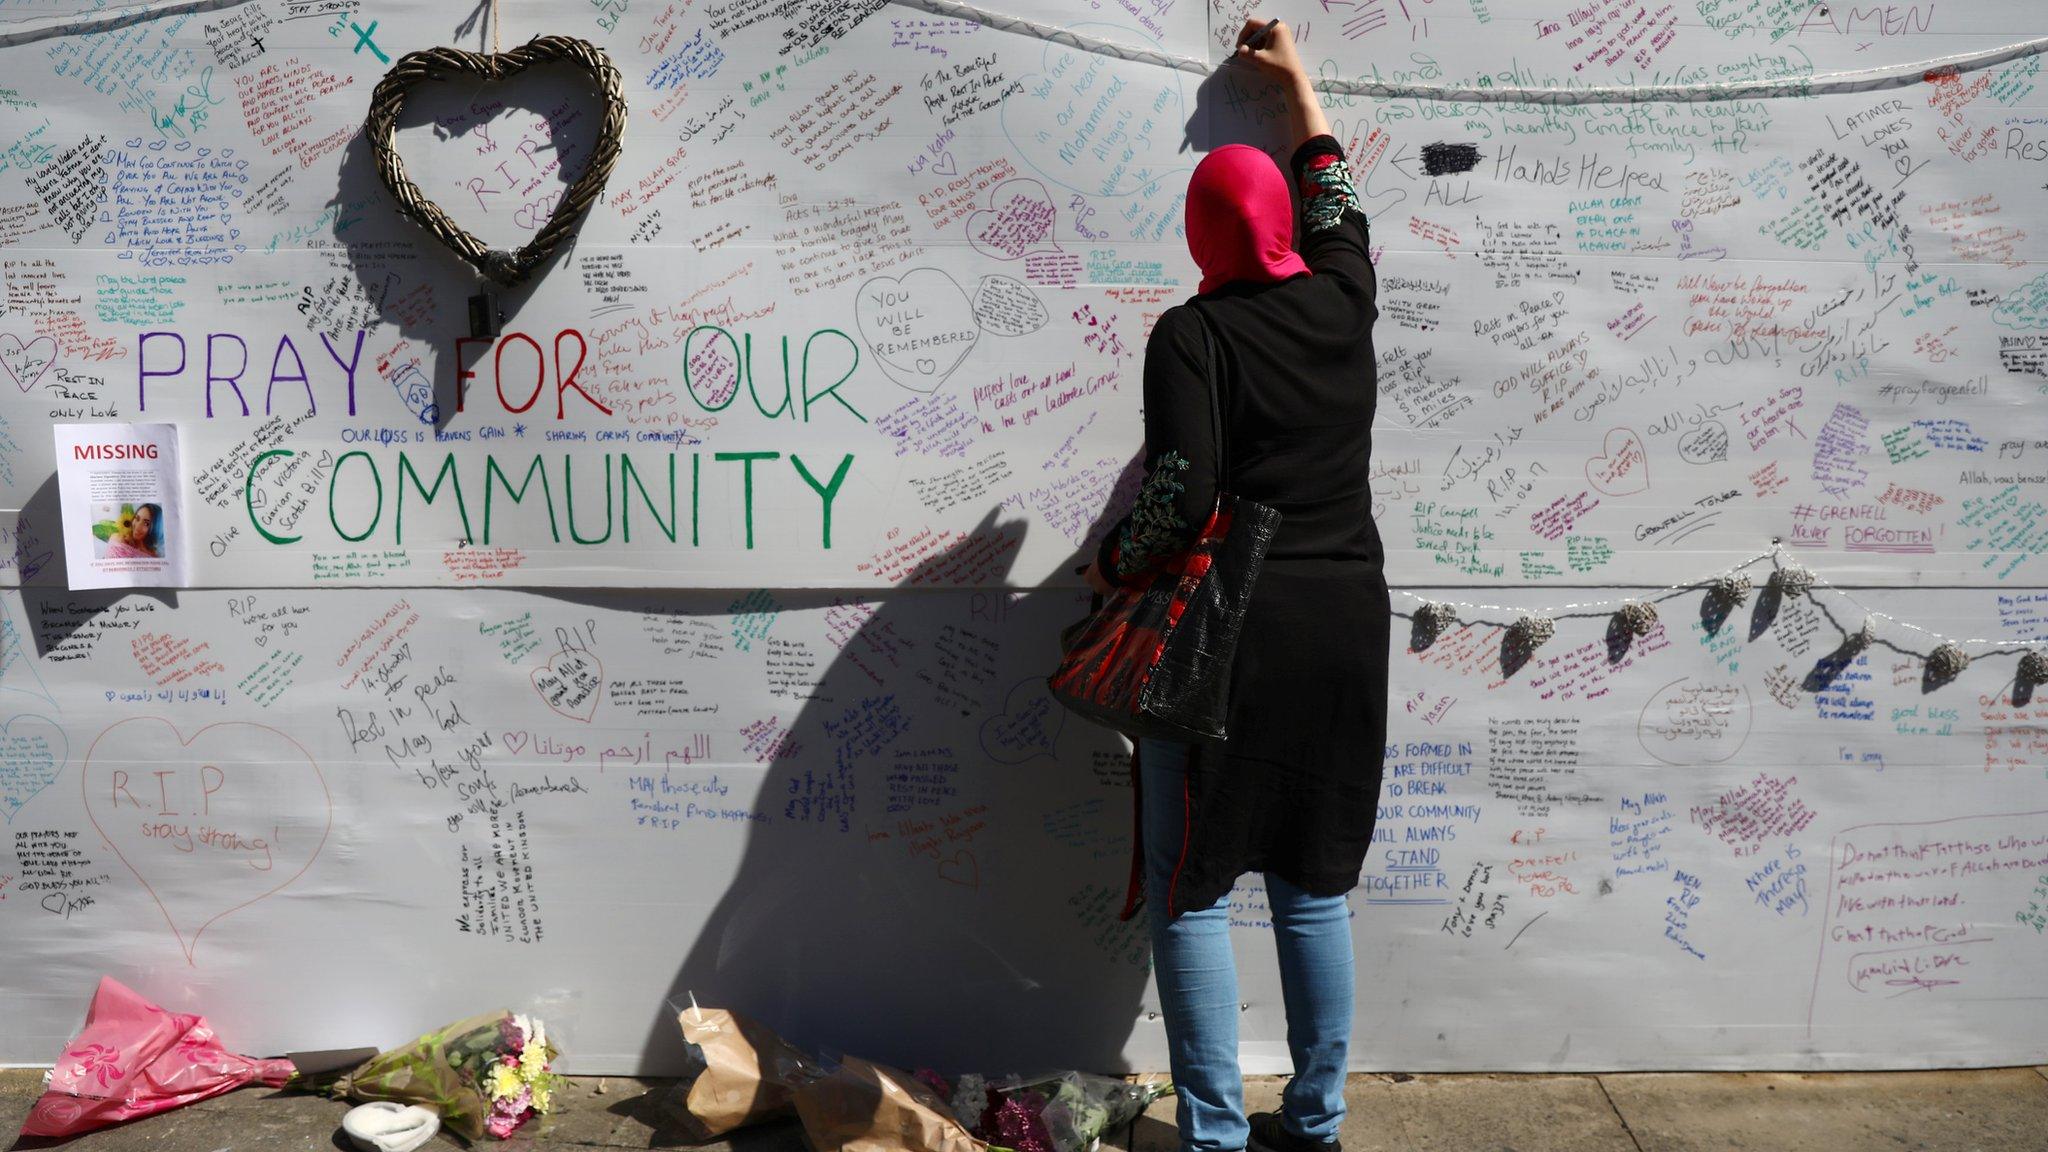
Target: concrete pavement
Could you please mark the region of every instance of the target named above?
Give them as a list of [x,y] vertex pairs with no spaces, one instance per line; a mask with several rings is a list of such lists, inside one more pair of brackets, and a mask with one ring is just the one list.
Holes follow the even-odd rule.
[[[2048,1067],[1901,1073],[1704,1073],[1355,1075],[1347,1089],[1350,1110],[1342,1135],[1347,1152],[1962,1152],[2048,1152]],[[317,1152],[348,1147],[338,1128],[343,1103],[250,1088],[171,1113],[78,1138],[63,1147],[82,1152]],[[666,1082],[577,1077],[564,1095],[562,1108],[527,1145],[530,1151],[667,1148],[680,1142],[658,1122]],[[1113,1141],[1124,1152],[1174,1152],[1173,1101],[1169,1096]],[[0,1070],[0,1133],[15,1133],[40,1087],[40,1072]],[[805,1152],[801,1131],[789,1123],[748,1131],[712,1148],[722,1152]],[[1246,1082],[1249,1108],[1276,1108],[1283,1079],[1258,1076]]]

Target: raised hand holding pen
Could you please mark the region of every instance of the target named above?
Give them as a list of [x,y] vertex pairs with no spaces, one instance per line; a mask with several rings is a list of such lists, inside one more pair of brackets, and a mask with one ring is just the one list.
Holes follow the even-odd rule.
[[1286,84],[1296,146],[1315,136],[1329,134],[1330,129],[1316,93],[1298,56],[1291,27],[1278,19],[1266,20],[1254,18],[1246,22],[1240,33],[1234,58],[1250,63]]

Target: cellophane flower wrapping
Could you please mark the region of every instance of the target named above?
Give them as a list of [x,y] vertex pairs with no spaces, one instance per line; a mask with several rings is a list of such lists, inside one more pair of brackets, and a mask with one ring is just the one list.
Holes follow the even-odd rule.
[[948,1106],[945,1099],[912,1074],[847,1055],[822,1074],[799,1085],[794,1093],[795,1109],[804,1129],[807,1145],[816,1152],[989,1152],[987,1142],[975,1137]]
[[21,1133],[24,1137],[69,1138],[94,1129],[158,1113],[203,1100],[257,1081],[278,1088],[294,1076],[293,1064],[285,1059],[255,1059],[226,1051],[202,1016],[165,1010],[111,978],[101,978],[80,1034],[60,1055],[50,1075],[47,1090],[32,1107]]
[[374,1057],[335,1083],[331,1093],[360,1102],[384,1100],[427,1107],[440,1115],[444,1127],[468,1139],[507,1138],[535,1116],[549,1113],[561,1078],[551,1070],[559,1052],[547,1039],[544,1025],[537,1018],[501,1011],[467,1018]]
[[968,1120],[978,1137],[1016,1152],[1089,1152],[1104,1133],[1132,1122],[1150,1103],[1173,1090],[1170,1081],[1139,1084],[1112,1077],[1074,1071],[1033,1078],[1013,1077],[994,1082],[963,1076],[955,1096],[955,1110],[983,1103],[978,1120]]

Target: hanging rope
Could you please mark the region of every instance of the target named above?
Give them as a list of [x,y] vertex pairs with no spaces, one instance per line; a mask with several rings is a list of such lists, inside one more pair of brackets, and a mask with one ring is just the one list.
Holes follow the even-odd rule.
[[[2048,37],[2039,37],[2002,47],[1891,66],[1829,73],[1811,77],[1690,84],[1553,88],[1514,86],[1472,86],[1396,83],[1373,80],[1318,80],[1313,88],[1327,94],[1363,96],[1380,99],[1414,99],[1484,103],[1570,104],[1707,102],[1876,91],[1921,83],[1931,74],[1957,74],[1976,71],[2048,51]],[[1090,53],[1207,76],[1218,70],[1216,64],[1155,49],[1119,43],[952,0],[890,0],[900,6],[1036,38]]]

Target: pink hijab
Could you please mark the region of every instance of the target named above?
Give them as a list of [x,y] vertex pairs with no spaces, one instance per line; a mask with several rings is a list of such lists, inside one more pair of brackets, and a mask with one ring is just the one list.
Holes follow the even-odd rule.
[[1204,294],[1233,281],[1273,282],[1310,271],[1292,246],[1294,212],[1286,179],[1267,153],[1243,144],[1227,144],[1207,154],[1191,176],[1186,205],[1185,224],[1190,251],[1203,273],[1198,291]]

